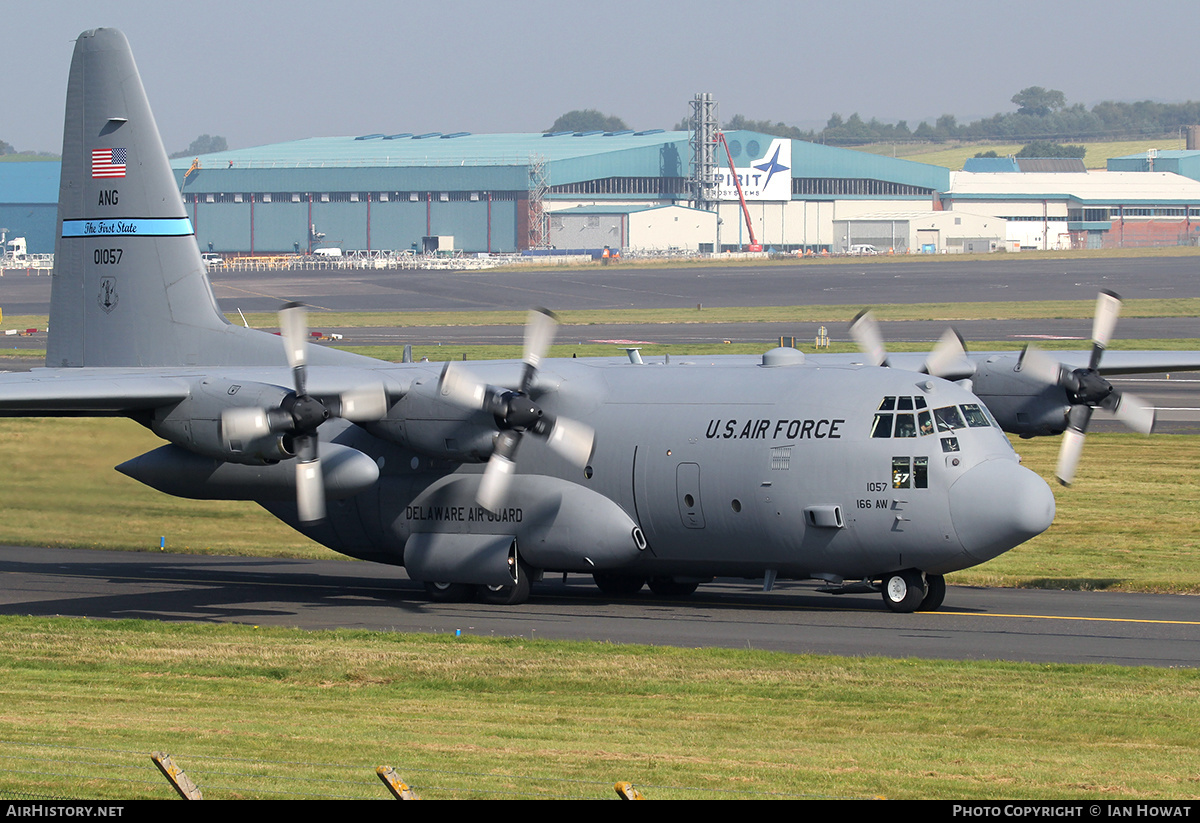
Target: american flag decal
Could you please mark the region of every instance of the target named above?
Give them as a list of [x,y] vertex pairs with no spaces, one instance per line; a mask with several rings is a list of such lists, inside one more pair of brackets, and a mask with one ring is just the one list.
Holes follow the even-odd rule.
[[122,178],[126,176],[127,148],[110,148],[108,149],[96,149],[92,151],[92,178]]

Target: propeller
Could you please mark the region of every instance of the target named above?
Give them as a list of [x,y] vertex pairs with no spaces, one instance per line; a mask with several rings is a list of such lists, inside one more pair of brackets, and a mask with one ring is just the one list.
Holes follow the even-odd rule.
[[[972,377],[976,370],[975,365],[967,359],[965,345],[960,334],[952,328],[946,330],[930,351],[920,372],[950,380],[959,380]],[[878,323],[872,312],[865,310],[856,315],[849,329],[852,338],[864,353],[869,363],[878,366],[889,367],[890,363]]]
[[387,397],[382,384],[374,384],[349,390],[324,402],[307,393],[307,311],[301,303],[287,303],[279,313],[281,334],[288,362],[292,370],[294,390],[275,408],[235,408],[224,411],[220,420],[225,440],[250,440],[273,433],[284,435],[290,451],[296,456],[296,481],[299,518],[302,522],[316,522],[325,517],[325,494],[318,447],[318,427],[328,419],[337,417],[356,422],[378,420],[385,416],[388,408]]
[[1116,293],[1104,289],[1098,296],[1093,325],[1093,345],[1088,366],[1084,368],[1068,369],[1047,353],[1032,347],[1026,347],[1018,362],[1018,370],[1064,390],[1070,404],[1055,476],[1064,485],[1071,485],[1081,455],[1087,429],[1095,408],[1104,408],[1132,430],[1145,434],[1153,430],[1155,415],[1153,408],[1133,394],[1119,391],[1099,373],[1099,365],[1112,337],[1120,311],[1121,301]]
[[477,502],[490,511],[496,511],[504,500],[516,468],[515,457],[523,435],[527,433],[544,439],[549,447],[573,464],[584,466],[592,455],[595,434],[588,425],[573,420],[548,414],[528,395],[543,360],[553,341],[557,320],[554,314],[545,308],[530,311],[526,327],[523,361],[524,367],[518,388],[513,389],[488,385],[479,382],[455,361],[449,361],[443,369],[439,384],[439,394],[448,401],[465,408],[487,411],[494,416],[499,432],[477,493]]

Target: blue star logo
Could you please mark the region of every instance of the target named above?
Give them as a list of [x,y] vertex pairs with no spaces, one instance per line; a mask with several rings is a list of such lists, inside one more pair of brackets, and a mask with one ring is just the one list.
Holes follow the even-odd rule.
[[778,159],[782,146],[777,144],[775,152],[771,159],[759,165],[752,166],[755,169],[767,173],[767,178],[763,188],[765,189],[769,184],[771,179],[775,173],[780,172],[788,171],[789,167],[779,164]]

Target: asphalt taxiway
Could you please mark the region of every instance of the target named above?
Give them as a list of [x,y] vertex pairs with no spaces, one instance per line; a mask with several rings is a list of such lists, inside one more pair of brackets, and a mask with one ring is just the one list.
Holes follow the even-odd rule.
[[[830,305],[863,306],[898,303],[1002,301],[1021,302],[1094,298],[1099,289],[1114,290],[1126,299],[1200,297],[1200,257],[1044,258],[1017,254],[965,259],[912,257],[762,266],[692,266],[641,268],[628,263],[617,266],[529,271],[517,269],[445,271],[355,269],[248,272],[213,270],[211,278],[218,301],[226,312],[274,312],[287,300],[307,302],[314,311],[437,311],[522,310],[539,305],[557,309],[692,308],[699,306],[751,307],[777,305]],[[49,306],[50,277],[10,274],[0,279],[0,305],[7,315],[46,314]]]
[[1195,596],[949,587],[945,605],[937,612],[902,615],[889,612],[879,595],[833,596],[816,592],[812,585],[784,583],[766,594],[753,582],[719,580],[684,600],[655,599],[647,592],[631,598],[612,598],[601,594],[586,576],[556,577],[535,585],[533,598],[521,607],[432,603],[400,568],[339,560],[289,560],[9,547],[0,547],[0,614],[230,623],[322,629],[337,628],[601,641],[687,647],[721,647],[839,655],[1192,667],[1200,665],[1200,613]]

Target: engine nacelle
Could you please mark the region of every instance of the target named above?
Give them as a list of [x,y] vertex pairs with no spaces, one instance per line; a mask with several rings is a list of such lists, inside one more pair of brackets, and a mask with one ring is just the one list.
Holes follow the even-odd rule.
[[439,395],[439,378],[430,376],[415,380],[406,394],[391,410],[387,418],[376,422],[362,424],[371,434],[430,457],[458,462],[485,462],[492,455],[496,434],[496,422],[493,416],[484,412],[468,410],[452,403]]
[[232,441],[226,436],[221,423],[222,413],[233,408],[276,409],[292,392],[286,388],[269,384],[214,378],[207,378],[194,384],[189,397],[172,408],[158,410],[149,427],[159,436],[192,452],[226,462],[250,465],[268,465],[294,456],[284,435],[269,433],[249,441]]
[[1026,437],[1058,434],[1065,430],[1070,403],[1065,392],[1060,386],[1048,384],[1043,380],[1017,369],[1017,355],[997,355],[981,363],[972,383],[974,392],[985,403],[1004,431]]
[[[291,464],[246,465],[203,456],[174,445],[165,445],[117,466],[118,471],[155,489],[174,496],[195,499],[256,500],[294,501],[296,495],[296,473]],[[335,443],[324,443],[322,447],[322,477],[326,498],[334,500],[346,499],[372,487],[379,480],[379,470],[375,461],[358,450]]]

